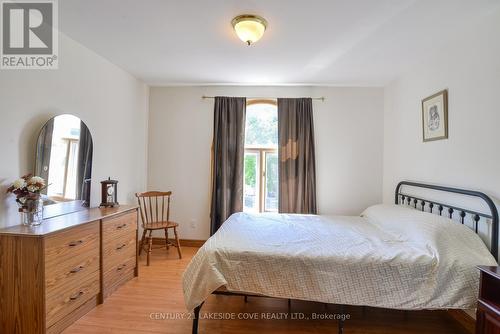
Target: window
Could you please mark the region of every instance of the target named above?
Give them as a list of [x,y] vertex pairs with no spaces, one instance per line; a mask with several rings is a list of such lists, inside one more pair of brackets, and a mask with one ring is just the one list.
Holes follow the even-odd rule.
[[244,211],[249,212],[267,212],[278,211],[278,126],[276,102],[272,100],[251,100],[247,102],[246,117],[245,140],[244,174]]

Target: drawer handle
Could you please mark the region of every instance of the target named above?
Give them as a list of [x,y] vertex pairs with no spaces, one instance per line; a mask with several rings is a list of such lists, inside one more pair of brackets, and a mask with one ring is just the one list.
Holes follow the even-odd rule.
[[123,244],[119,246],[115,249],[117,250],[120,250],[126,246],[126,244]]
[[71,295],[69,299],[72,301],[73,301],[77,299],[83,295],[84,293],[83,291],[79,291],[78,293],[72,296]]
[[115,228],[117,229],[121,229],[127,226],[127,224],[125,223],[120,225],[119,225]]
[[126,266],[126,264],[122,264],[124,265],[120,265],[117,269],[117,271],[119,271],[123,270]]
[[79,240],[71,242],[70,242],[68,246],[70,247],[74,247],[79,245],[83,243],[83,240]]
[[71,270],[70,273],[76,273],[82,270],[83,268],[84,270],[84,266],[81,266],[81,265]]

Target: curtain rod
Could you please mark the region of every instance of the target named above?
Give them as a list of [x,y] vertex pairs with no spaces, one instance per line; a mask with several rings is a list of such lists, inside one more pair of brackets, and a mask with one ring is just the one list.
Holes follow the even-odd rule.
[[[248,99],[277,99],[277,97],[245,97]],[[312,100],[321,100],[323,103],[325,99],[325,97],[321,96],[323,97],[311,97]],[[202,98],[203,99],[215,99],[215,96],[207,96],[203,95]]]

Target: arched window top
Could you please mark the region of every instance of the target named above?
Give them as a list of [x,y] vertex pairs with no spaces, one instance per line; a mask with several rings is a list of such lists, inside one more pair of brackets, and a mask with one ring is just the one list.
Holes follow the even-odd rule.
[[277,106],[277,102],[276,99],[251,99],[247,100],[247,106],[258,104],[267,104]]
[[249,148],[253,147],[264,148],[276,148],[278,144],[278,130],[277,107],[275,100],[260,100],[250,100],[247,102],[246,117],[245,142],[245,147]]

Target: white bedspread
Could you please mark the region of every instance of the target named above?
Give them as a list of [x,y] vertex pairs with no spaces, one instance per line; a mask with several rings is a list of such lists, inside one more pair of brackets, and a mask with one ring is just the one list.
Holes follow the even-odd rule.
[[183,277],[183,288],[187,309],[192,310],[201,303],[214,291],[222,286],[231,291],[254,293],[275,297],[308,300],[331,303],[402,309],[474,308],[478,291],[478,276],[477,265],[496,265],[495,261],[480,238],[464,226],[445,218],[396,205],[379,205],[367,209],[362,217],[262,214],[252,214],[240,213],[232,215],[214,235],[199,250],[185,271]]

